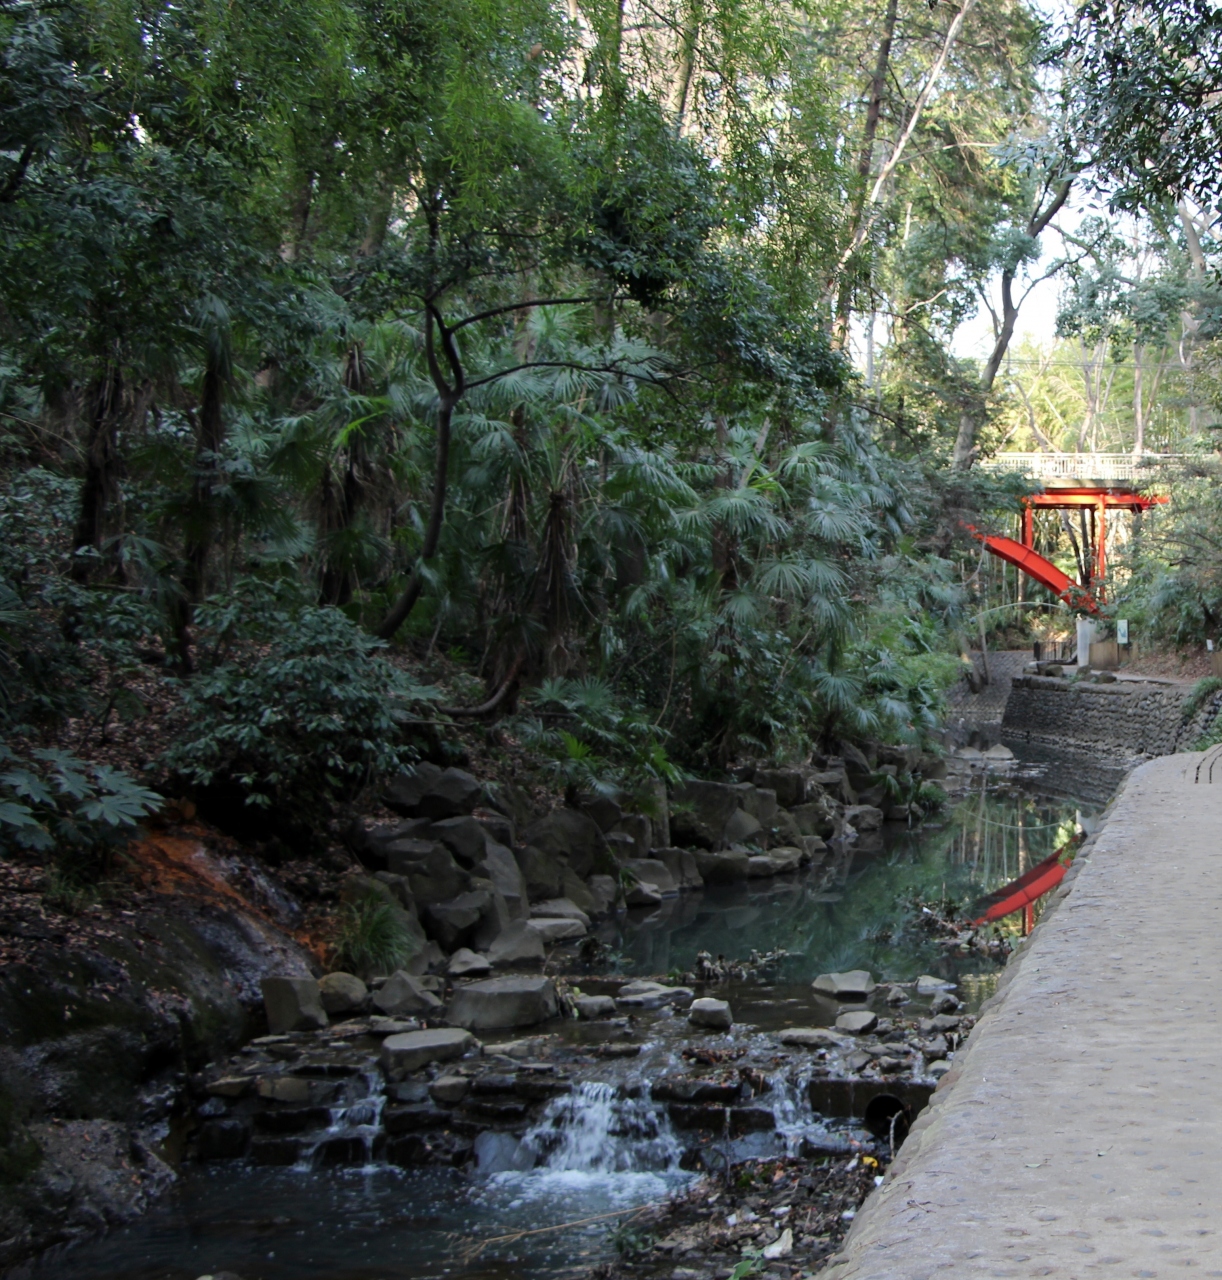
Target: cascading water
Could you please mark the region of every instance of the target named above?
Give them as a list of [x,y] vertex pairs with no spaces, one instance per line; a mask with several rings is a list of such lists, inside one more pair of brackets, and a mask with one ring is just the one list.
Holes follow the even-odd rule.
[[534,1154],[537,1164],[552,1170],[603,1174],[633,1172],[661,1172],[677,1170],[682,1150],[663,1107],[643,1098],[624,1098],[612,1084],[594,1082],[578,1084],[571,1093],[552,1100],[536,1125],[523,1137],[523,1148]]
[[[374,1153],[375,1143],[380,1132],[382,1112],[386,1101],[380,1074],[372,1072],[355,1077],[349,1084],[344,1100],[330,1108],[330,1122],[303,1151],[295,1167],[301,1171],[312,1168],[321,1154],[324,1158],[328,1150],[342,1149],[344,1165],[361,1164],[367,1169],[375,1165]],[[363,1150],[363,1163],[358,1157]]]

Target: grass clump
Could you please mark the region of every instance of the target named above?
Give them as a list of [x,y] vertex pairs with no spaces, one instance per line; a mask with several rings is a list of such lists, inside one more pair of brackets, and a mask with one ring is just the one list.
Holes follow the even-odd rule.
[[359,974],[390,974],[407,963],[418,950],[418,942],[406,923],[402,911],[378,896],[370,894],[344,906],[340,911],[336,942],[336,968]]

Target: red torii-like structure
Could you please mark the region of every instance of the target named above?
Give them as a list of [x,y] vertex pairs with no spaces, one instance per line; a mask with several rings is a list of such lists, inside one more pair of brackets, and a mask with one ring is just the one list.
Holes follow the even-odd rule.
[[[1094,583],[1102,584],[1106,571],[1106,514],[1109,509],[1142,512],[1169,501],[1166,495],[1143,495],[1122,487],[1084,486],[1056,488],[1023,497],[1022,542],[1001,536],[982,534],[969,525],[969,529],[991,553],[1014,565],[1073,608],[1096,614],[1103,601],[1103,587],[1092,590]],[[1090,510],[1093,517],[1090,582],[1078,584],[1034,550],[1034,513],[1038,509]]]
[[[1032,550],[1034,546],[1034,513],[1036,509],[1089,510],[1094,518],[1091,582],[1102,582],[1106,575],[1106,514],[1109,509],[1142,512],[1169,501],[1167,495],[1143,495],[1124,488],[1093,486],[1058,488],[1023,497],[1022,528],[1022,545]],[[1101,603],[1104,597],[1100,586],[1098,597]],[[1088,589],[1088,583],[1082,583],[1082,589]]]

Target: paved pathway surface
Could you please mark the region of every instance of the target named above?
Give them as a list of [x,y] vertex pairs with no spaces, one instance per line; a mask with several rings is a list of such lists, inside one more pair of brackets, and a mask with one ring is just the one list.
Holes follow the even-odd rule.
[[842,1252],[824,1275],[832,1280],[926,1280],[933,1277],[1222,1277],[1222,766],[1194,782],[1200,752],[1155,759],[1134,772],[1034,935],[1007,969],[999,992],[894,1163],[887,1181],[861,1212]]

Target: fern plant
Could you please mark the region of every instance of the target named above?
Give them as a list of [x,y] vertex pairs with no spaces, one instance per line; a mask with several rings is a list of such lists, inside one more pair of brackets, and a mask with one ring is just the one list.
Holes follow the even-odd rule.
[[115,850],[133,834],[141,820],[158,811],[163,797],[111,766],[88,764],[64,752],[38,749],[28,757],[17,756],[5,743],[0,743],[0,840],[2,849],[54,852],[62,874],[87,878],[108,869]]

